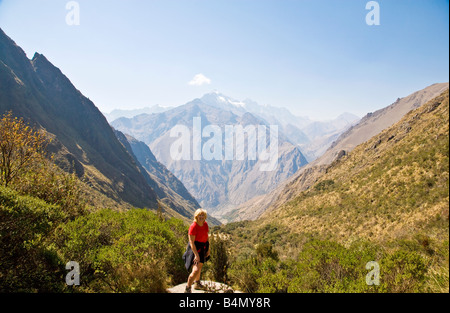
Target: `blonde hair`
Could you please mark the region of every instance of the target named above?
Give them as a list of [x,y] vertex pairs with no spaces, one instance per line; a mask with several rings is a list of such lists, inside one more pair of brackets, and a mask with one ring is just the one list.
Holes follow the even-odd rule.
[[198,215],[203,214],[205,215],[205,221],[207,216],[207,211],[203,209],[197,209],[194,214],[194,222],[198,222]]

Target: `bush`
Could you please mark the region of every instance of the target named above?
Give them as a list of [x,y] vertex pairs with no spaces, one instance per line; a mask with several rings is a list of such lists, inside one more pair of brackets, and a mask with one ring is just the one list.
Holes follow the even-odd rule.
[[383,259],[380,265],[382,271],[382,275],[380,280],[382,289],[387,292],[398,293],[404,293],[419,292],[423,291],[427,269],[423,258],[417,252],[408,252],[399,250]]
[[23,120],[12,116],[12,112],[7,112],[0,120],[0,184],[6,187],[23,173],[27,172],[34,164],[38,164],[44,159],[46,142],[45,136],[27,125]]
[[318,183],[314,186],[314,189],[317,191],[322,191],[327,190],[332,187],[335,183],[333,180],[325,180]]
[[15,182],[11,184],[11,187],[23,194],[31,195],[52,204],[56,204],[69,214],[69,220],[81,215],[86,214],[86,200],[83,194],[83,187],[81,181],[77,178],[75,174],[69,174],[64,172],[59,168],[48,160],[44,160],[39,164],[34,165],[33,170],[17,178]]
[[271,258],[272,259],[276,261],[278,261],[279,260],[277,252],[273,250],[273,245],[269,243],[265,243],[257,245],[256,252],[257,256],[261,259]]
[[211,257],[209,267],[212,273],[213,279],[218,282],[227,283],[228,281],[229,255],[229,246],[230,242],[224,236],[219,234],[216,234],[209,237],[211,253]]
[[[368,242],[356,242],[347,247],[333,241],[313,239],[304,244],[297,260],[289,259],[285,261],[280,261],[269,257],[263,258],[254,256],[247,259],[235,262],[231,267],[230,274],[231,281],[236,284],[242,290],[248,292],[265,292],[269,293],[288,292],[292,293],[313,292],[399,292],[417,292],[424,291],[427,270],[424,259],[419,253],[400,249],[390,253],[376,245]],[[371,270],[366,269],[366,264],[371,261],[375,261],[379,263],[380,274],[379,285],[367,285],[366,276],[370,274]],[[260,249],[260,251],[269,251],[269,245],[266,249]]]
[[7,112],[0,120],[0,185],[7,186],[19,192],[23,195],[31,195],[52,204],[57,204],[64,210],[70,214],[70,219],[85,213],[85,202],[82,196],[82,187],[81,183],[75,175],[69,175],[52,163],[51,159],[46,158],[46,149],[48,142],[44,134],[30,127],[21,119],[13,117],[11,112]]
[[239,261],[234,262],[231,267],[229,271],[229,276],[232,283],[237,285],[241,291],[249,293],[254,293],[259,289],[258,279],[260,276],[260,271],[257,266],[256,258],[251,257],[247,259]]
[[279,265],[274,259],[268,258],[260,264],[260,275],[257,281],[259,286],[258,288],[258,292],[265,293],[286,293],[289,287],[290,283],[290,278],[288,274],[290,270],[282,267],[284,264]]
[[187,279],[187,274],[181,256],[184,252],[186,227],[181,221],[175,220],[161,221],[156,214],[145,210],[135,209],[125,212],[115,212],[111,210],[104,210],[81,217],[61,227],[58,231],[59,235],[58,246],[61,251],[63,259],[67,261],[75,261],[79,263],[82,281],[81,290],[99,292],[165,292],[167,284],[172,283],[176,284]]
[[367,243],[355,243],[351,247],[347,248],[335,242],[329,241],[313,240],[305,244],[305,245],[299,256],[296,272],[297,274],[294,283],[289,287],[289,292],[359,292],[368,290],[365,280],[367,272],[365,268],[366,263],[370,261],[375,261],[377,257],[376,250],[373,246]]
[[8,188],[0,187],[0,292],[32,292],[36,291],[47,292],[62,291],[64,266],[50,244],[48,239],[52,237],[53,232],[57,225],[67,218],[67,214],[58,206],[48,204],[41,200],[28,196],[22,196]]

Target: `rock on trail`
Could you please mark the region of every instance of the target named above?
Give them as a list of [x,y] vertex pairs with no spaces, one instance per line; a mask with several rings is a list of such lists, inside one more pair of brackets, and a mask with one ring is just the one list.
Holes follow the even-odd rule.
[[[234,290],[229,286],[225,284],[211,281],[206,281],[202,280],[201,283],[206,287],[205,290],[195,290],[192,286],[192,293],[241,293],[240,291],[236,291]],[[187,283],[183,283],[168,289],[169,294],[170,293],[184,293]]]

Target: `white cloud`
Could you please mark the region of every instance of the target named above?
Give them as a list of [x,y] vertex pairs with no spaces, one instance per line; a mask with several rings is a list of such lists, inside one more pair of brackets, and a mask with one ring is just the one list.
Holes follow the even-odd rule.
[[211,80],[202,74],[201,73],[196,75],[195,75],[191,81],[188,84],[192,86],[200,86],[206,84],[211,84]]

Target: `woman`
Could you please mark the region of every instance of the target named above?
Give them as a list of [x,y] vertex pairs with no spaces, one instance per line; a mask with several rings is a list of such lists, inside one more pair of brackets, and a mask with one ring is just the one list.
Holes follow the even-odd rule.
[[192,271],[188,279],[188,280],[185,292],[188,293],[192,292],[191,288],[194,283],[194,289],[205,289],[200,282],[200,273],[206,258],[210,255],[209,242],[209,227],[206,221],[207,216],[207,212],[202,209],[197,209],[194,215],[194,221],[191,225],[188,233],[190,246],[193,252],[195,257],[194,256]]

